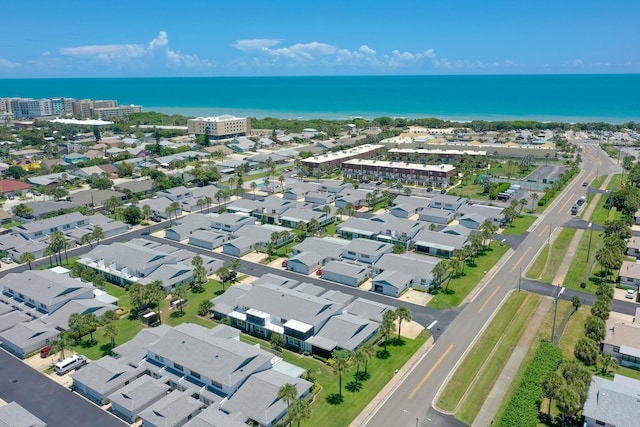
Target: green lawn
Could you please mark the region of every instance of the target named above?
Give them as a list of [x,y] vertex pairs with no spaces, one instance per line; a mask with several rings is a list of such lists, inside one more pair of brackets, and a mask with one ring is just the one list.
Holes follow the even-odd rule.
[[3,224],[3,228],[8,229],[10,229],[14,227],[22,224],[22,223],[17,221],[13,221],[5,224]]
[[[601,237],[603,233],[598,231],[594,232],[592,237],[590,231],[586,231],[583,235],[580,241],[575,255],[572,260],[563,284],[564,287],[571,289],[594,293],[597,288],[597,284],[588,278],[591,273],[591,268],[596,265],[595,255],[600,245]],[[592,238],[590,254],[587,262],[587,254],[589,251],[589,241]],[[587,286],[581,289],[580,285],[583,281]]]
[[541,276],[546,265],[549,252],[549,245],[545,244],[538,254],[538,255],[529,269],[525,273],[525,277],[533,279],[539,279]]
[[488,394],[487,391],[492,389],[503,369],[521,338],[529,322],[539,305],[543,297],[539,295],[530,294],[521,307],[519,311],[512,317],[513,321],[504,335],[503,339],[497,346],[496,350],[462,405],[456,417],[467,424],[471,425],[482,407]]
[[474,266],[466,265],[463,274],[456,278],[452,279],[447,290],[444,282],[442,288],[434,292],[435,295],[427,305],[427,307],[436,308],[450,308],[458,306],[471,291],[479,282],[487,271],[488,271],[497,263],[510,247],[506,244],[500,245],[494,242],[491,246],[484,251],[484,254],[480,255],[476,258]]
[[[426,331],[414,340],[404,338],[402,345],[391,345],[387,347],[390,354],[390,358],[384,359],[375,357],[368,362],[368,372],[372,375],[367,381],[361,381],[362,388],[358,391],[350,391],[349,384],[353,385],[355,370],[353,366],[344,374],[342,379],[344,399],[342,403],[330,403],[327,398],[339,392],[339,379],[328,365],[310,357],[302,356],[283,349],[283,360],[308,370],[321,386],[322,390],[311,405],[312,414],[311,419],[300,424],[304,426],[333,427],[348,426],[388,382],[394,375],[395,370],[401,368],[409,359],[425,342],[429,335]],[[259,344],[264,348],[270,348],[269,344],[262,340],[242,334],[242,341],[254,344]],[[382,351],[384,346],[377,346],[376,351]]]
[[583,306],[577,311],[572,314],[562,335],[559,342],[559,346],[563,352],[563,357],[567,359],[574,359],[574,354],[573,349],[578,340],[584,336],[584,324],[588,316],[590,316],[590,307]]
[[511,235],[524,234],[528,229],[535,221],[537,218],[536,216],[528,215],[521,215],[515,219],[508,227],[504,229],[502,234]]
[[329,236],[330,237],[334,236],[337,232],[337,225],[336,223],[332,223],[325,227],[325,236]]
[[563,228],[551,245],[551,252],[547,262],[546,266],[540,280],[547,283],[552,283],[563,260],[566,252],[576,232],[577,229]]
[[[502,335],[522,305],[527,296],[527,292],[513,292],[504,303],[499,311],[468,353],[465,359],[458,367],[447,383],[443,391],[438,398],[437,407],[446,411],[453,411],[457,406],[464,394],[470,386],[480,369]],[[485,390],[488,395],[489,390]]]
[[[183,306],[183,312],[181,315],[179,309],[173,311],[170,307],[170,298],[165,300],[162,305],[161,314],[162,322],[171,326],[175,326],[181,323],[194,323],[205,327],[210,328],[216,325],[214,321],[208,318],[203,318],[197,314],[198,305],[203,301],[212,299],[218,294],[223,292],[222,285],[218,280],[209,279],[204,285],[202,292],[194,292],[193,289],[188,291],[187,298],[187,305]],[[230,287],[226,284],[225,288]]]
[[472,183],[472,179],[469,179],[467,184],[457,186],[448,192],[449,195],[454,195],[466,198],[479,199],[489,200],[489,193],[483,193],[483,186],[479,184]]

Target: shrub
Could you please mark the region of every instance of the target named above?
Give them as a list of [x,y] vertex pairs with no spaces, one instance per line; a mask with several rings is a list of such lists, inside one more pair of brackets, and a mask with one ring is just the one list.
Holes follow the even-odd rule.
[[548,372],[555,371],[562,360],[562,352],[560,349],[549,342],[542,342],[536,352],[533,358],[529,364],[519,385],[512,397],[503,416],[501,425],[506,427],[535,426],[539,423],[538,417],[540,405],[544,396],[541,381],[542,377]]

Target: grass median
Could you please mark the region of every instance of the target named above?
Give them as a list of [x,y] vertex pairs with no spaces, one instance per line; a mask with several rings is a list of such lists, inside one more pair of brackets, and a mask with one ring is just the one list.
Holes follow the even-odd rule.
[[447,383],[443,391],[438,398],[437,407],[442,410],[450,412],[454,411],[460,402],[465,392],[470,386],[487,358],[522,305],[527,295],[527,292],[513,292],[504,303],[499,311],[468,353],[463,362],[458,367],[453,375]]
[[531,318],[537,309],[543,297],[539,295],[529,294],[506,331],[502,340],[497,344],[496,351],[490,359],[470,391],[456,415],[457,418],[467,424],[471,425],[475,419],[489,394],[520,340]]
[[536,258],[530,269],[525,273],[526,277],[534,279],[539,279],[544,282],[548,283],[552,283],[563,260],[566,252],[577,230],[573,229],[563,228],[557,237],[553,242],[551,246],[551,253],[549,253],[549,245],[545,245]]

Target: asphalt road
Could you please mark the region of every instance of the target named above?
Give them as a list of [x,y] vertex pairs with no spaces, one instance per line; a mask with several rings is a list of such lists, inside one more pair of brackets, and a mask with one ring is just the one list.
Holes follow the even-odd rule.
[[4,351],[0,351],[0,397],[7,402],[15,401],[39,418],[46,422],[48,426],[66,426],[71,425],[101,427],[122,427],[128,425],[123,422],[68,389],[49,379],[39,372]]
[[[469,304],[463,307],[460,313],[441,334],[431,349],[405,377],[395,389],[368,419],[365,423],[368,427],[387,426],[403,427],[408,426],[452,426],[459,425],[458,421],[449,416],[435,416],[435,411],[432,406],[442,386],[469,349],[510,291],[517,289],[522,272],[534,259],[539,249],[544,246],[553,230],[571,219],[569,209],[575,200],[586,192],[586,188],[582,186],[582,182],[594,180],[597,170],[602,174],[613,173],[620,170],[600,148],[594,145],[584,144],[583,159],[583,168],[579,175],[546,210],[533,225],[531,230],[520,244],[506,254],[501,266],[487,281],[484,287]],[[539,284],[534,285],[527,283],[535,291],[549,295],[556,291],[554,286]],[[572,292],[564,292],[561,297],[571,299]],[[583,295],[584,302],[588,304],[586,295]]]

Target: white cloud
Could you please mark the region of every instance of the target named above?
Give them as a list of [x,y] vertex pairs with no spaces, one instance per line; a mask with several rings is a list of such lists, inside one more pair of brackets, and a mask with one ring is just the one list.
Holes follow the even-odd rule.
[[258,51],[263,49],[272,47],[281,43],[282,39],[248,39],[244,40],[238,40],[231,46],[242,51]]
[[106,63],[120,66],[133,65],[138,67],[155,63],[174,68],[181,67],[193,69],[209,68],[213,65],[210,61],[202,60],[197,55],[189,55],[170,49],[168,36],[166,32],[160,31],[157,37],[150,41],[147,45],[135,44],[91,45],[58,49],[60,55],[83,59],[91,59]]
[[0,69],[14,69],[20,67],[20,64],[18,63],[13,62],[6,59],[0,58]]
[[576,58],[572,61],[572,65],[577,66],[582,65],[583,63],[582,59]]
[[397,68],[409,65],[414,65],[427,59],[432,59],[436,57],[434,49],[429,49],[425,51],[417,53],[411,53],[406,51],[402,52],[398,50],[394,50],[391,55],[385,57],[386,61],[390,67]]
[[379,65],[380,63],[378,59],[376,50],[370,48],[366,45],[363,45],[355,51],[350,51],[346,49],[342,49],[338,51],[338,55],[336,57],[336,63],[341,64],[356,66],[367,65]]

